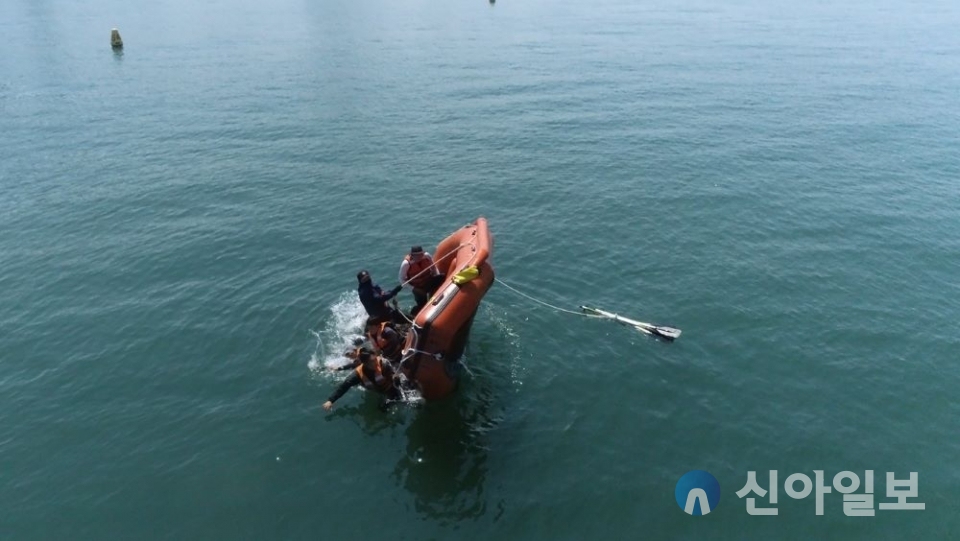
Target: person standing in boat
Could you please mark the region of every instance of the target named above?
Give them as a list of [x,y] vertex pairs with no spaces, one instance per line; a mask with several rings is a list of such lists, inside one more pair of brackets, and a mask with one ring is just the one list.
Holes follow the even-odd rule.
[[367,324],[376,323],[398,319],[395,318],[394,309],[387,303],[397,295],[401,290],[403,286],[398,285],[388,293],[384,293],[378,284],[374,284],[369,272],[365,270],[361,270],[357,275],[358,283],[358,296],[368,315],[368,319]]
[[443,280],[444,276],[439,273],[430,254],[424,251],[420,245],[412,247],[409,253],[402,262],[399,271],[399,281],[403,284],[408,284],[412,289],[416,305],[411,311],[411,316],[415,316],[427,303],[430,295]]
[[389,362],[365,349],[358,349],[356,358],[360,365],[349,364],[336,369],[343,370],[354,369],[350,374],[337,388],[323,405],[324,410],[330,411],[333,407],[334,403],[353,387],[360,385],[367,389],[384,395],[386,400],[382,405],[386,405],[386,401],[393,400],[398,400],[402,398],[401,392],[394,384],[393,380],[395,372]]

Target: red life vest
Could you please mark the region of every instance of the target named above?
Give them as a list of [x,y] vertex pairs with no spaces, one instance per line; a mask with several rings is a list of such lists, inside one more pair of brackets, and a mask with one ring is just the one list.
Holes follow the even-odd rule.
[[429,286],[433,272],[429,269],[433,264],[433,260],[429,255],[425,254],[416,261],[413,260],[409,254],[404,258],[408,264],[408,268],[406,278],[412,286],[419,289],[423,289]]

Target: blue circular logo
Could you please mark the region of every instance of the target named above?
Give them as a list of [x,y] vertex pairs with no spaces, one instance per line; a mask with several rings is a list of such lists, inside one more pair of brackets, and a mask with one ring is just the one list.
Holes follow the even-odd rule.
[[677,482],[675,493],[677,504],[688,514],[696,516],[706,515],[716,508],[720,499],[720,485],[716,478],[707,471],[699,470],[692,470],[683,475]]

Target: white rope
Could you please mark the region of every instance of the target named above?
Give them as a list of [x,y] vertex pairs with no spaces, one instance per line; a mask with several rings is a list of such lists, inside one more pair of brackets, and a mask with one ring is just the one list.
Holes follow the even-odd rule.
[[412,348],[409,348],[402,351],[404,358],[408,358],[408,354],[417,353],[426,355],[434,357],[437,360],[442,360],[443,358],[442,353],[433,353],[425,351]]
[[398,306],[398,302],[395,296],[392,302],[393,306],[396,312],[400,314],[408,323],[412,325],[414,324],[414,320],[410,319]]
[[596,314],[584,312],[578,312],[562,308],[537,299],[520,291],[505,283],[499,279],[494,280],[510,290],[530,300],[548,307],[557,311],[590,318],[612,319],[622,324],[628,325],[644,333],[654,335],[672,341],[679,337],[682,332],[678,329],[671,327],[630,320],[616,314]]
[[400,284],[401,286],[405,286],[432,268],[436,267],[439,262],[458,253],[459,249],[463,247],[472,245],[472,243],[461,243],[461,244],[442,257],[436,260],[429,266]]
[[596,318],[603,317],[597,315],[574,311],[555,306],[546,302],[539,300],[516,289],[498,278],[496,278],[495,281],[510,290],[528,299],[558,311],[579,316]]

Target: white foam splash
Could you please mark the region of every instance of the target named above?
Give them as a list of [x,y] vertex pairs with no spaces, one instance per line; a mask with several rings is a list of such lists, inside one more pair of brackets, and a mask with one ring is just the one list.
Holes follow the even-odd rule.
[[399,388],[402,402],[408,405],[416,406],[424,402],[423,397],[417,389],[410,385],[408,385],[409,381],[403,373],[399,373],[399,378],[401,382]]
[[[350,291],[340,294],[337,300],[330,308],[330,316],[319,331],[310,330],[317,342],[308,362],[308,367],[315,375],[328,375],[337,374],[327,369],[341,366],[350,361],[343,354],[354,347],[354,340],[363,336],[363,328],[367,315],[355,292]],[[401,402],[407,405],[415,406],[420,404],[425,400],[417,389],[401,387]],[[365,391],[361,386],[360,390]]]
[[367,317],[365,310],[354,292],[347,292],[341,294],[338,299],[330,308],[331,317],[327,320],[325,326],[319,331],[310,331],[317,338],[317,344],[308,362],[308,367],[311,371],[318,372],[326,369],[343,365],[348,362],[343,353],[353,347],[353,341],[362,336],[363,325]]
[[520,335],[516,332],[510,324],[506,315],[502,311],[497,309],[488,303],[483,303],[482,307],[485,313],[493,324],[500,332],[503,337],[508,350],[510,377],[511,382],[516,389],[522,386],[525,373],[525,367],[521,357],[522,352]]

